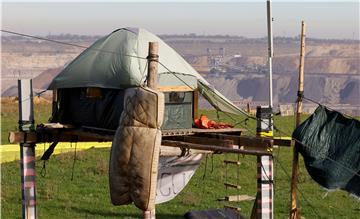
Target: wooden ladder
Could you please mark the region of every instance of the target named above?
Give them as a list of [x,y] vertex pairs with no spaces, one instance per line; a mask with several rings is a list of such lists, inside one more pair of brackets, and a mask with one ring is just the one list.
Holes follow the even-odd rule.
[[[255,197],[254,197],[247,195],[240,195],[240,192],[241,186],[239,185],[240,181],[240,164],[241,166],[240,158],[240,154],[237,154],[237,160],[233,160],[227,159],[226,153],[225,155],[224,161],[225,167],[225,180],[224,184],[226,191],[226,196],[220,200],[228,202],[238,202],[255,200]],[[228,171],[229,167],[228,166],[232,167],[236,167],[236,183],[229,182],[229,178]],[[235,206],[230,204],[226,204],[225,203],[224,208],[232,209],[240,212],[241,210],[240,206]],[[233,190],[235,189],[239,195],[229,195],[229,191],[227,191],[231,189]]]

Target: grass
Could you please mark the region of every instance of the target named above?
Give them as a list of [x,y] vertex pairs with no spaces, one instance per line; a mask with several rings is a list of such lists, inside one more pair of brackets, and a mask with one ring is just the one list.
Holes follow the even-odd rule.
[[[2,101],[1,106],[1,144],[9,144],[8,137],[9,132],[18,130],[18,123],[19,119],[18,110],[18,103],[14,102],[10,102],[4,103]],[[51,114],[51,105],[48,103],[42,103],[38,104],[34,104],[34,110],[35,122],[39,124],[47,122]]]
[[[68,153],[52,156],[46,165],[46,176],[39,176],[43,163],[37,161],[37,207],[39,218],[140,218],[141,212],[132,205],[124,206],[113,206],[110,201],[108,183],[108,171],[109,149],[91,149],[86,151],[77,152],[75,167],[73,170],[74,153]],[[225,202],[216,200],[228,194],[236,195],[236,191],[227,193],[223,185],[224,180],[224,159],[237,159],[237,155],[221,155],[208,156],[207,169],[204,158],[200,167],[186,188],[174,199],[169,202],[157,205],[156,209],[158,218],[182,218],[187,211],[205,209],[222,208]],[[299,193],[299,200],[302,216],[306,218],[358,218],[360,211],[360,205],[358,201],[350,197],[346,192],[340,191],[328,193],[312,180],[305,170],[302,159],[300,159],[300,179],[299,188],[304,197]],[[21,218],[21,197],[19,167],[19,161],[1,164],[1,204],[2,218]],[[289,176],[291,172],[291,148],[284,148],[274,149],[275,163],[275,218],[288,218],[289,204],[290,195],[289,190],[290,185]],[[241,194],[256,195],[256,158],[252,156],[240,156],[241,163],[240,168],[240,176]],[[2,113],[2,137],[4,131],[13,129],[17,122],[16,107],[12,113],[8,112],[6,119]],[[290,134],[293,127],[293,117],[276,117],[275,121],[278,127]],[[35,111],[42,113],[36,121],[46,121],[50,110],[36,106]],[[249,216],[253,202],[244,202],[237,205],[242,208],[242,214]],[[236,168],[229,168],[229,174],[232,182],[236,182]],[[211,118],[216,118],[216,113],[212,111],[202,111]],[[255,125],[254,121],[248,121],[250,129],[254,130]],[[221,119],[229,122],[232,120],[221,115]],[[241,121],[242,117],[236,117],[236,121]],[[72,171],[74,175],[74,180],[71,180]],[[212,169],[212,159],[214,164]]]

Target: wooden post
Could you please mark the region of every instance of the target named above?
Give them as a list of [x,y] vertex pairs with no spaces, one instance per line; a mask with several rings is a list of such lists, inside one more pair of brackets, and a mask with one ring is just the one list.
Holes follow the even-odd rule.
[[194,90],[196,91],[193,91],[193,119],[198,118],[199,118],[198,111],[198,90]]
[[147,82],[147,86],[152,89],[157,90],[157,82],[158,64],[158,57],[159,59],[158,52],[158,42],[149,42],[149,46],[148,57],[147,56],[148,62],[148,71]]
[[[300,53],[299,76],[298,93],[297,106],[296,121],[296,125],[297,127],[300,123],[302,110],[302,99],[304,88],[304,70],[305,48],[305,23],[306,22],[302,21],[301,28],[301,40]],[[292,172],[291,187],[291,202],[290,219],[299,219],[300,217],[300,212],[297,206],[297,193],[298,171],[299,168],[298,163],[298,157],[299,157],[297,148],[294,145],[293,152]]]
[[[153,90],[157,90],[157,84],[158,64],[158,57],[159,59],[158,52],[158,42],[149,42],[149,46],[148,55],[147,60],[148,58],[148,67],[147,86]],[[146,219],[155,219],[155,206],[148,206],[148,210],[143,211],[143,218]],[[156,192],[156,190],[153,191]]]
[[[22,202],[22,219],[36,219],[36,194],[35,179],[36,175],[35,164],[35,143],[20,143],[20,166],[21,170]],[[34,131],[33,99],[32,86],[32,79],[26,79],[24,80],[18,80],[19,107],[19,130],[24,133],[25,136],[30,133]]]

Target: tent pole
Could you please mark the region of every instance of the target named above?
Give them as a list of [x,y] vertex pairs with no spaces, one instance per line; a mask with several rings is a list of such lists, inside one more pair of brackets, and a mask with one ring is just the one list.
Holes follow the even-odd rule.
[[[296,127],[298,127],[301,121],[302,105],[302,100],[304,89],[304,70],[305,48],[305,28],[306,26],[304,21],[302,21],[301,26],[301,38],[300,53],[299,76],[298,92],[296,120]],[[297,149],[294,145],[293,152],[292,170],[291,189],[291,202],[290,219],[299,219],[300,217],[300,212],[297,205],[297,187],[298,179],[299,163],[298,165],[299,154]]]
[[[147,60],[148,58],[148,68],[147,85],[150,89],[157,90],[157,84],[158,64],[158,57],[159,59],[158,52],[158,42],[149,42],[149,46],[148,55]],[[156,212],[155,209],[155,202],[152,202],[148,207],[147,209],[143,211],[143,218],[146,219],[155,219]],[[157,197],[154,193],[153,197]],[[156,190],[153,191],[155,194]],[[156,156],[160,156],[158,155],[153,155]]]

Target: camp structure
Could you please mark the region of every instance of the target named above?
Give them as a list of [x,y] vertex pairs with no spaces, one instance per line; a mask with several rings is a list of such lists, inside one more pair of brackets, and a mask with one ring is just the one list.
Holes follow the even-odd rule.
[[[257,179],[258,192],[251,217],[264,218],[272,217],[272,203],[273,183],[266,180],[266,176],[272,175],[272,146],[277,143],[275,139],[262,136],[252,137],[240,135],[243,130],[235,128],[204,129],[194,127],[196,119],[200,118],[200,123],[209,122],[198,114],[198,99],[201,94],[216,110],[229,114],[243,114],[249,117],[245,112],[236,106],[213,87],[176,52],[159,38],[143,29],[131,28],[119,29],[100,39],[84,51],[63,69],[51,82],[48,89],[53,91],[53,109],[50,123],[35,125],[33,116],[32,93],[32,80],[19,80],[19,132],[11,132],[8,139],[12,143],[20,143],[22,161],[25,157],[34,157],[33,161],[21,167],[23,180],[31,180],[33,187],[21,189],[35,191],[35,178],[26,178],[26,169],[35,169],[35,143],[52,142],[41,159],[47,161],[58,142],[112,141],[109,168],[110,198],[113,204],[120,205],[133,203],[142,210],[145,218],[153,218],[155,214],[155,204],[166,202],[174,198],[186,185],[197,169],[205,153],[232,153],[258,156],[258,168],[261,162],[268,164],[263,169],[257,168]],[[35,205],[28,204],[27,200],[36,200],[34,192],[23,194],[23,212],[31,211],[36,213]],[[226,189],[240,190],[240,182],[230,182],[225,179],[224,185]],[[225,165],[234,165],[237,169],[240,161],[225,161]],[[151,53],[151,44],[156,44],[157,49],[156,53]],[[263,117],[259,112],[258,125],[263,124]],[[225,201],[234,201],[234,196],[225,197]],[[224,206],[228,209],[239,211],[238,207]],[[152,80],[158,84],[154,87],[150,86]],[[243,197],[239,194],[235,200]],[[156,62],[156,70],[152,68]]]
[[[65,124],[99,130],[116,130],[111,151],[109,175],[111,201],[116,205],[128,204],[132,202],[141,209],[145,211],[154,209],[154,204],[168,201],[175,197],[182,188],[187,184],[199,165],[203,154],[190,154],[178,158],[179,149],[173,148],[168,153],[177,152],[176,156],[164,156],[164,146],[159,160],[152,160],[148,157],[156,158],[153,142],[158,142],[159,138],[158,122],[155,117],[161,117],[161,129],[176,132],[180,130],[192,130],[194,119],[198,117],[197,112],[198,95],[200,94],[219,111],[236,114],[244,113],[216,90],[177,53],[159,38],[153,34],[143,29],[133,28],[122,28],[114,31],[110,34],[100,39],[84,51],[60,72],[49,85],[49,89],[54,90],[53,112],[51,122]],[[158,50],[157,91],[148,90],[145,85],[148,78],[148,57],[149,42],[157,42]],[[148,196],[155,185],[157,188],[156,197]],[[158,110],[157,105],[160,109],[164,104],[164,109]],[[161,116],[158,111],[165,111]],[[174,176],[181,177],[174,181]],[[129,168],[133,171],[126,172]],[[158,181],[158,187],[154,181]]]
[[193,119],[198,109],[194,108],[198,93],[202,95],[216,110],[237,114],[244,112],[236,106],[215,89],[175,51],[158,37],[144,29],[136,28],[123,28],[114,31],[110,34],[100,39],[83,52],[61,71],[52,81],[48,89],[55,91],[56,95],[52,119],[51,121],[79,126],[88,126],[116,130],[123,107],[124,89],[143,86],[147,77],[147,68],[148,42],[154,41],[159,43],[158,90],[165,92],[165,115],[163,129],[174,129],[191,128]]

